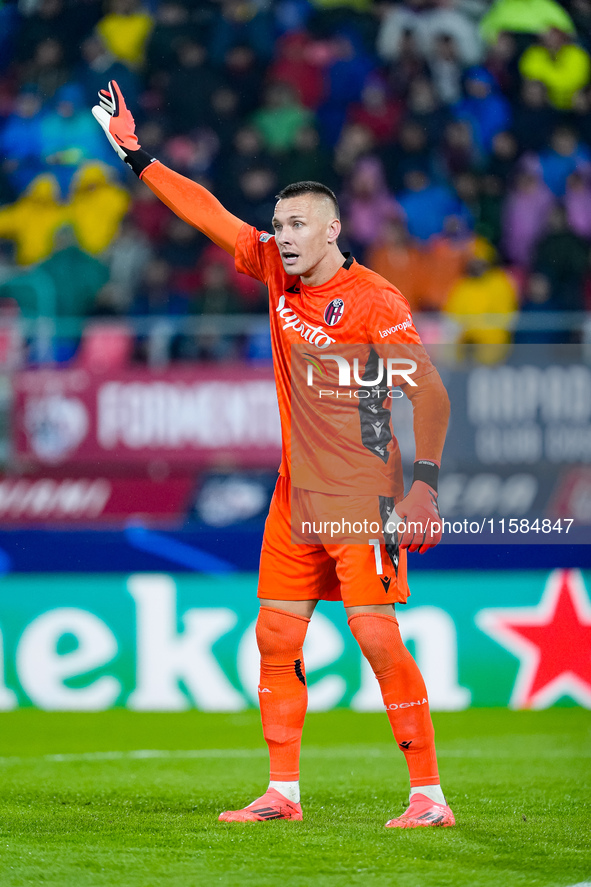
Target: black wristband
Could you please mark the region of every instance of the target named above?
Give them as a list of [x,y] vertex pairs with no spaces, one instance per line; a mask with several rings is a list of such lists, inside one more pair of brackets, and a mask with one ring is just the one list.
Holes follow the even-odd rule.
[[144,170],[156,160],[152,155],[140,148],[134,151],[126,151],[126,156],[125,161],[139,177]]
[[413,484],[416,481],[421,481],[426,483],[430,486],[437,492],[438,486],[439,467],[434,462],[427,460],[419,460],[414,462]]

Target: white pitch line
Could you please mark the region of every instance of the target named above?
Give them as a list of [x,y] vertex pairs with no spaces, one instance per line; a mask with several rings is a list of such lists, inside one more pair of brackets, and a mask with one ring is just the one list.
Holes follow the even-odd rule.
[[[38,756],[8,756],[0,757],[0,766],[19,764],[48,763],[66,763],[133,760],[174,760],[241,759],[262,758],[268,755],[267,749],[263,747],[255,749],[198,749],[176,750],[141,749],[124,751],[118,750],[97,752],[50,754]],[[302,750],[302,757],[325,759],[359,757],[364,759],[390,757],[397,752],[394,744],[379,746],[340,746],[335,748],[317,747],[312,746]],[[447,758],[484,758],[501,760],[508,757],[501,752],[484,751],[477,749],[439,749],[438,757]],[[544,750],[543,758],[561,758],[565,755],[563,750]],[[578,753],[577,758],[585,759],[591,757],[591,751]],[[591,882],[584,882],[573,887],[591,887]]]
[[0,765],[43,762],[54,763],[88,762],[156,759],[200,759],[223,758],[249,758],[263,756],[263,749],[258,750],[236,749],[172,750],[151,750],[114,751],[79,753],[50,754],[39,756],[9,756],[0,758]]
[[[266,747],[257,749],[207,749],[185,750],[148,750],[112,751],[65,754],[51,754],[40,756],[14,756],[0,757],[0,766],[14,764],[37,763],[41,762],[54,763],[86,762],[132,760],[209,759],[245,759],[266,757],[268,753]],[[351,748],[341,747],[340,749],[318,748],[308,748],[304,756],[324,758],[349,757],[354,750],[358,752],[360,747]],[[363,757],[379,757],[388,754],[388,750],[381,751],[375,748],[362,748]]]

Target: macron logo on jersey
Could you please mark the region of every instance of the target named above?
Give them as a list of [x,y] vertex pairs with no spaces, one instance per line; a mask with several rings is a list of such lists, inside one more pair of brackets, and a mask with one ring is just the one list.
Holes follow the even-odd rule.
[[386,330],[380,330],[379,333],[382,338],[399,331],[403,331],[413,326],[411,315],[407,315],[407,319],[404,321]]
[[284,322],[283,326],[283,330],[292,329],[300,334],[303,339],[320,349],[324,349],[335,343],[336,340],[327,335],[321,326],[314,327],[300,320],[296,313],[289,307],[285,307],[286,298],[283,294],[279,299],[276,311]]

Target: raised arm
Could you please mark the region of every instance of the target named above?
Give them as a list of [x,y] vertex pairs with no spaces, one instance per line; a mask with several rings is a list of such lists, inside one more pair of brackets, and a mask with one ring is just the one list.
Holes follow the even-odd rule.
[[171,170],[159,161],[155,161],[145,168],[144,172],[139,175],[140,179],[172,210],[181,218],[204,233],[211,240],[233,256],[238,234],[244,223],[225,209],[221,203],[204,187]]
[[111,145],[120,158],[129,165],[142,181],[174,212],[182,219],[198,229],[219,246],[234,256],[237,238],[243,222],[225,209],[219,201],[204,187],[172,171],[141,148],[135,133],[135,123],[116,81],[110,81],[107,89],[99,92],[99,105],[93,106],[92,113],[105,132]]

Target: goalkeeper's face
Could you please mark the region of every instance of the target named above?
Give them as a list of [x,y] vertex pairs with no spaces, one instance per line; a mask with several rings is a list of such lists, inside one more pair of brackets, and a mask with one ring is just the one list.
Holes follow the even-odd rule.
[[341,226],[339,220],[335,218],[332,202],[327,197],[311,193],[279,200],[276,205],[273,220],[276,241],[286,273],[305,278],[314,276],[334,253]]

